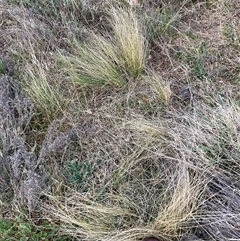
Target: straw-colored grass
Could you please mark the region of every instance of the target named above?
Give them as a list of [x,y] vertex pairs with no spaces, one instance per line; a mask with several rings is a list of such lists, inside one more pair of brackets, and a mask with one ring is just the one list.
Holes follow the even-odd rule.
[[40,108],[38,109],[42,111],[41,112],[46,114],[46,116],[53,116],[62,111],[66,102],[64,104],[64,99],[61,92],[60,87],[60,86],[56,84],[57,83],[51,85],[46,72],[40,65],[34,67],[29,64],[28,63],[25,67],[25,73],[23,77],[24,79],[22,86],[27,95],[28,95],[35,104],[36,108]]
[[[0,222],[0,231],[10,239],[32,237],[48,238],[54,228],[54,235],[48,240],[69,240],[116,241],[141,241],[150,236],[158,237],[160,241],[193,240],[240,240],[239,226],[240,218],[239,169],[240,161],[239,30],[239,1],[152,1],[78,1],[72,0],[46,1],[0,1],[0,76],[0,150],[0,188],[1,194],[0,207],[3,218],[8,218],[10,222]],[[13,222],[31,229],[26,232],[22,229],[5,231]],[[189,98],[184,98],[183,90],[189,90]],[[25,220],[17,221],[22,212]],[[12,5],[17,2],[22,5]]]
[[121,71],[122,62],[117,49],[113,44],[110,39],[105,38],[95,34],[91,33],[88,38],[86,44],[75,41],[73,45],[74,50],[74,54],[67,56],[61,55],[60,59],[63,63],[65,69],[69,79],[80,84],[90,86],[122,86],[126,82]]
[[[50,220],[61,221],[63,224],[61,230],[64,234],[69,234],[82,240],[112,240],[129,241],[153,235],[167,240],[180,234],[182,229],[186,229],[188,222],[192,220],[199,204],[199,198],[204,188],[200,178],[195,177],[192,181],[188,169],[185,165],[179,165],[165,183],[168,183],[164,192],[155,191],[150,198],[156,202],[151,203],[152,207],[148,207],[151,213],[146,213],[142,208],[144,202],[148,203],[148,191],[153,188],[143,185],[148,182],[151,186],[156,180],[149,181],[141,179],[141,177],[145,171],[143,170],[139,173],[140,177],[134,176],[131,182],[131,177],[136,171],[137,166],[142,167],[141,160],[138,164],[125,166],[128,173],[123,174],[122,186],[118,186],[116,194],[108,193],[103,201],[98,201],[90,198],[89,194],[84,194],[72,190],[69,195],[60,197],[54,196],[48,196],[50,203],[44,206],[45,214]],[[150,220],[144,220],[144,215],[150,216]],[[127,196],[123,193],[129,193]]]
[[112,35],[104,36],[91,32],[85,42],[86,43],[80,43],[76,41],[72,44],[73,54],[67,55],[60,54],[60,59],[67,74],[69,79],[84,85],[91,86],[115,86],[117,87],[125,85],[128,81],[140,77],[144,68],[146,53],[146,41],[144,37],[144,28],[140,23],[137,16],[132,8],[119,8],[111,8],[109,21],[113,29]]
[[156,95],[156,99],[162,104],[166,105],[169,104],[171,96],[172,96],[172,92],[170,88],[170,83],[168,83],[168,81],[163,80],[160,74],[158,74],[154,72],[148,74],[150,75],[146,77],[146,81],[148,81],[154,94]]
[[116,39],[116,43],[119,48],[119,52],[122,56],[124,60],[125,66],[130,75],[136,78],[140,76],[143,70],[145,63],[147,43],[145,37],[145,30],[143,24],[136,14],[131,8],[126,9],[120,8],[112,8],[111,12],[113,29]]

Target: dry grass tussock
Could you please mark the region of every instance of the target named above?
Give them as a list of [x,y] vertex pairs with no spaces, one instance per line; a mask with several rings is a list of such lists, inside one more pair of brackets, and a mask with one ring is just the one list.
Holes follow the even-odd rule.
[[162,104],[168,105],[170,101],[172,93],[170,86],[170,83],[162,79],[161,75],[158,74],[154,72],[150,72],[147,77],[150,85],[152,90],[155,95],[157,100]]
[[[50,202],[43,207],[48,217],[52,220],[59,220],[63,223],[62,232],[69,233],[75,237],[84,240],[90,239],[93,240],[134,240],[148,236],[154,235],[166,239],[177,237],[182,229],[186,229],[186,223],[193,218],[197,207],[202,188],[201,179],[195,176],[195,180],[191,180],[187,168],[178,166],[175,171],[168,179],[166,190],[158,190],[161,188],[156,182],[156,180],[146,180],[135,176],[126,183],[116,183],[115,177],[111,184],[115,190],[118,185],[118,190],[125,191],[125,195],[120,194],[118,191],[103,192],[104,200],[97,200],[89,197],[89,193],[82,194],[71,189],[67,196],[49,196]],[[139,171],[133,170],[137,167],[129,162],[130,167],[125,165],[125,168],[129,168],[129,172],[121,175],[122,181],[130,175],[144,175],[144,170]],[[141,167],[141,163],[136,164]]]
[[39,112],[43,113],[46,119],[51,119],[51,117],[61,112],[62,108],[67,106],[68,98],[64,94],[61,87],[63,83],[59,81],[58,73],[54,71],[54,61],[52,51],[56,44],[56,39],[52,39],[52,38],[48,31],[49,26],[38,18],[30,18],[31,12],[26,8],[22,7],[8,6],[3,5],[1,13],[2,15],[6,14],[6,18],[3,22],[3,36],[5,45],[3,49],[7,55],[11,55],[19,64],[18,66],[19,70],[17,74],[21,79],[20,83],[22,88],[30,98],[37,108],[39,108]]
[[[239,169],[240,151],[239,43],[239,22],[238,1],[210,1],[206,3],[193,1],[155,1],[151,4],[147,1],[52,1],[48,4],[44,1],[0,1],[0,167],[0,204],[2,220],[16,221],[15,217],[24,214],[26,224],[43,227],[45,223],[58,233],[48,240],[74,240],[111,241],[140,241],[152,235],[162,241],[217,240],[240,240],[239,224],[240,202]],[[7,241],[7,233],[0,219],[0,237]]]
[[84,44],[78,41],[74,41],[73,48],[73,54],[69,55],[64,54],[60,55],[60,59],[69,78],[84,85],[103,86],[116,86],[114,87],[122,86],[131,79],[138,78],[141,74],[144,68],[146,53],[146,40],[144,34],[144,29],[135,12],[132,8],[111,8],[109,20],[110,24],[113,29],[113,34],[102,37],[100,34],[90,33]]

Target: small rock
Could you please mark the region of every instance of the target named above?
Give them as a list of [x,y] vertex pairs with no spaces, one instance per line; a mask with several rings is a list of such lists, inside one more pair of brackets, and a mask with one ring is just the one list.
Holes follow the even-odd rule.
[[183,86],[180,91],[179,94],[180,95],[178,95],[182,102],[183,101],[190,101],[192,97],[192,92],[190,87],[188,86]]

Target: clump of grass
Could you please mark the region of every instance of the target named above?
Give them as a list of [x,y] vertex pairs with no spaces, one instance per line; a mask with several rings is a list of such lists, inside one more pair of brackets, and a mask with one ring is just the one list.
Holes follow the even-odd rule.
[[[212,186],[220,188],[223,184],[213,178],[209,180],[209,176],[217,176],[225,178],[225,175],[229,175],[229,179],[234,181],[231,187],[229,185],[229,195],[236,197],[232,190],[236,184],[234,180],[238,176],[239,142],[238,134],[239,108],[235,103],[227,101],[224,105],[212,107],[204,106],[192,112],[183,114],[174,114],[175,122],[172,117],[169,121],[156,119],[150,121],[144,120],[135,121],[130,127],[134,132],[137,146],[143,147],[145,151],[151,153],[151,157],[156,155],[163,164],[166,160],[169,164],[170,172],[165,172],[164,176],[167,180],[166,187],[161,197],[154,199],[160,203],[157,217],[153,218],[152,229],[158,229],[161,234],[173,235],[177,235],[180,229],[190,228],[197,220],[203,225],[207,225],[205,220],[215,220],[216,224],[215,231],[224,226],[225,234],[221,232],[221,238],[226,234],[229,238],[232,229],[232,236],[237,238],[236,229],[231,227],[232,220],[236,219],[236,211],[231,212],[228,222],[219,214],[213,217],[204,203],[205,211],[200,207],[201,199],[205,202],[205,198],[204,190],[210,187],[211,193],[218,192]],[[208,201],[212,210],[218,210],[219,205],[216,197]],[[124,170],[128,170],[141,166],[141,161],[136,164],[125,165]],[[143,160],[144,152],[140,152],[141,160]],[[127,180],[125,171],[122,180]],[[176,166],[176,172],[173,171],[174,162]],[[132,163],[137,161],[136,155]],[[201,215],[198,210],[205,213]],[[145,182],[141,180],[142,185]],[[236,203],[231,205],[235,207]],[[209,233],[213,233],[210,229]]]
[[146,79],[149,83],[153,92],[156,96],[156,99],[161,103],[166,105],[169,104],[171,95],[172,95],[172,92],[170,88],[170,82],[169,84],[166,80],[165,82],[160,75],[154,72],[151,72],[147,78],[146,76]]
[[54,84],[50,84],[46,71],[42,68],[40,64],[34,67],[29,64],[26,64],[25,69],[26,71],[24,76],[24,80],[22,83],[23,88],[26,93],[31,99],[35,104],[36,108],[38,108],[41,112],[46,117],[51,119],[51,116],[54,116],[62,110],[64,106],[64,98],[61,93],[60,89],[60,85]]
[[[197,213],[198,208],[200,203],[198,199],[202,194],[204,190],[204,184],[203,180],[196,175],[193,179],[193,172],[191,175],[187,164],[179,163],[179,165],[176,169],[171,181],[175,183],[171,183],[167,188],[161,200],[166,200],[168,201],[167,205],[160,205],[158,214],[156,218],[153,223],[153,229],[159,229],[162,233],[175,236],[175,235],[179,235],[179,231],[186,228],[188,224],[194,217]],[[170,185],[175,185],[174,188]]]
[[[49,196],[51,201],[51,205],[45,205],[46,212],[48,212],[50,217],[55,220],[58,219],[64,223],[63,227],[63,231],[67,233],[72,233],[74,237],[77,237],[83,239],[89,238],[92,240],[103,240],[107,237],[109,233],[114,232],[117,226],[126,226],[128,222],[127,220],[135,217],[127,208],[104,204],[99,203],[95,202],[88,198],[86,194],[84,195],[72,190],[70,197],[65,197],[61,198],[56,196]],[[114,196],[110,197],[113,201]]]
[[[59,80],[53,73],[55,69],[54,68],[53,58],[51,56],[51,52],[49,49],[53,50],[52,46],[56,43],[52,34],[49,30],[49,26],[41,20],[36,18],[29,18],[29,11],[25,8],[14,7],[10,5],[8,10],[11,15],[13,11],[15,18],[10,20],[9,24],[14,27],[13,36],[9,37],[8,41],[13,44],[9,47],[9,51],[12,55],[15,66],[15,72],[23,89],[24,89],[26,96],[29,96],[34,103],[39,112],[37,114],[43,116],[44,121],[54,117],[63,110],[68,100],[62,96],[63,89]],[[15,38],[19,39],[19,44],[13,40]],[[39,25],[39,29],[35,27]]]
[[108,39],[92,33],[89,36],[88,43],[84,44],[75,41],[73,45],[74,50],[74,54],[67,56],[61,55],[60,59],[70,79],[75,82],[79,83],[83,85],[98,86],[122,86],[125,82],[125,81],[122,75],[121,68],[122,64],[119,58],[117,50],[113,43]]
[[112,25],[117,44],[119,48],[119,52],[122,56],[124,60],[126,68],[130,74],[132,76],[136,78],[140,76],[142,72],[145,63],[146,51],[147,43],[145,37],[145,31],[144,26],[140,19],[138,18],[136,14],[131,8],[127,9],[120,8],[112,8],[111,12],[112,20]]
[[[62,230],[65,234],[70,233],[75,237],[84,240],[88,238],[92,240],[131,240],[144,238],[149,235],[153,235],[167,239],[173,236],[179,236],[181,229],[185,228],[188,221],[192,219],[196,210],[200,193],[198,183],[199,179],[191,180],[188,172],[186,166],[177,168],[168,178],[167,182],[167,186],[164,192],[157,190],[156,179],[151,181],[151,176],[145,176],[146,170],[142,169],[144,166],[142,165],[143,159],[138,157],[140,160],[134,163],[129,162],[129,167],[126,162],[125,168],[129,171],[123,174],[123,180],[115,193],[109,192],[105,195],[105,199],[101,201],[97,201],[90,195],[94,192],[83,193],[72,190],[69,195],[60,197],[56,196],[49,196],[50,200],[49,205],[45,205],[46,215],[52,220],[60,220],[62,223]],[[152,189],[151,185],[155,186]]]
[[110,22],[113,29],[113,36],[108,35],[104,37],[98,34],[91,32],[85,44],[74,41],[73,46],[73,54],[66,56],[62,54],[60,55],[60,59],[63,64],[63,67],[70,79],[77,82],[85,85],[106,86],[122,86],[130,79],[138,78],[143,70],[146,52],[146,41],[145,41],[143,28],[138,19],[133,9],[119,8],[112,8],[110,14],[111,18]]
[[[130,130],[136,139],[135,146],[131,148],[128,155],[123,155],[121,159],[110,164],[114,166],[113,170],[107,170],[106,177],[107,188],[105,190],[103,198],[98,199],[99,193],[99,183],[94,175],[81,181],[92,187],[87,190],[70,190],[59,196],[53,194],[49,196],[49,203],[44,205],[46,212],[46,216],[53,221],[61,221],[64,234],[70,233],[75,237],[83,240],[88,239],[95,240],[118,240],[122,241],[140,239],[152,235],[163,238],[164,241],[174,236],[179,236],[183,230],[187,229],[187,224],[194,216],[198,206],[199,198],[204,187],[204,182],[201,184],[202,179],[196,175],[192,175],[194,172],[187,163],[179,159],[174,160],[169,158],[159,160],[159,156],[160,148],[164,152],[165,146],[166,130],[159,125],[147,122],[138,125],[136,120],[125,126],[125,128]],[[110,146],[101,139],[102,149],[105,144],[107,149]]]

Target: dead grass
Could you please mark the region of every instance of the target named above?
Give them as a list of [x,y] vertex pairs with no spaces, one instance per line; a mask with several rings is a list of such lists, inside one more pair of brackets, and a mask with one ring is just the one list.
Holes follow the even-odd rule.
[[124,60],[125,65],[128,72],[135,78],[139,77],[143,70],[145,63],[147,43],[146,38],[145,28],[143,24],[134,11],[130,7],[129,10],[124,9],[119,7],[120,8],[112,8],[111,11],[113,31],[116,39],[117,46],[119,46],[119,54],[121,54]]
[[144,34],[144,28],[138,19],[132,8],[123,8],[119,7],[111,9],[109,22],[113,30],[112,36],[108,35],[103,37],[94,33],[90,33],[84,44],[77,41],[75,41],[72,47],[74,53],[69,56],[63,54],[59,57],[70,80],[75,81],[81,84],[89,86],[123,86],[128,81],[140,77],[144,67],[146,54],[146,42]]
[[32,67],[31,65],[27,65],[25,66],[26,70],[25,75],[23,78],[24,80],[23,84],[23,88],[27,94],[44,115],[49,117],[57,115],[57,113],[61,112],[64,107],[67,103],[63,102],[64,97],[61,92],[59,83],[57,84],[50,85],[47,74],[45,70],[40,67],[42,66],[38,63],[39,64],[35,69],[31,69]]
[[[97,200],[93,197],[91,198],[89,193],[82,194],[78,192],[72,191],[66,196],[62,197],[50,197],[50,203],[45,206],[46,215],[52,220],[60,220],[63,224],[63,233],[71,233],[73,236],[83,240],[90,238],[92,240],[132,240],[150,235],[154,235],[166,239],[176,237],[180,234],[182,229],[185,231],[187,222],[193,218],[199,202],[198,199],[200,195],[199,190],[202,190],[202,185],[196,177],[191,181],[186,167],[177,167],[174,174],[168,177],[169,184],[163,192],[156,189],[158,188],[150,185],[157,185],[154,180],[148,180],[142,179],[145,171],[141,169],[143,160],[137,164],[129,162],[130,166],[125,166],[126,170],[128,167],[128,173],[122,173],[120,184],[116,190],[116,181],[113,185],[115,192],[105,193],[103,200]],[[120,195],[121,192],[127,193],[124,195]],[[134,195],[130,197],[130,192]],[[145,212],[147,207],[148,213]],[[154,191],[154,193],[148,193]]]
[[[194,1],[180,2],[155,1],[152,5],[147,1],[129,1],[132,6],[114,1],[90,2],[63,1],[51,2],[53,9],[43,1],[37,1],[30,6],[30,1],[20,1],[22,6],[0,2],[0,39],[3,49],[1,54],[11,57],[15,65],[15,74],[8,83],[8,77],[2,76],[0,88],[0,168],[4,171],[0,174],[1,210],[6,215],[5,209],[9,204],[14,214],[24,212],[31,222],[40,224],[45,221],[58,228],[60,238],[65,234],[73,240],[130,241],[142,240],[149,236],[155,236],[161,240],[188,241],[193,234],[198,240],[239,240],[239,164],[240,156],[239,57],[239,2],[222,0],[203,2]],[[24,90],[26,97],[18,90],[19,86]],[[189,95],[185,98],[184,90],[188,90]],[[36,217],[38,211],[43,218]]]
[[168,105],[170,102],[171,97],[172,93],[170,86],[170,83],[166,82],[168,81],[163,80],[161,75],[154,72],[152,74],[151,71],[148,75],[147,80],[145,81],[149,81],[149,83],[153,92],[156,96],[156,99],[162,104]]
[[86,86],[103,86],[105,87],[109,85],[112,86],[122,86],[126,82],[123,77],[121,71],[122,62],[119,58],[118,52],[115,48],[113,44],[107,39],[92,33],[87,40],[88,44],[75,43],[73,46],[75,54],[68,56],[60,55],[60,61],[62,62],[68,76],[69,80],[79,83]]

